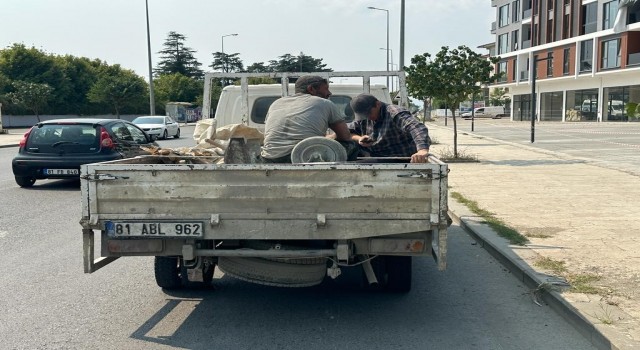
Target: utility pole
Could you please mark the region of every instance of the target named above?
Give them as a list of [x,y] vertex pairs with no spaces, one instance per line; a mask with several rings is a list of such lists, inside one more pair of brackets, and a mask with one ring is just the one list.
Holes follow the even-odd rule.
[[147,32],[148,54],[148,62],[149,78],[150,110],[150,115],[155,115],[155,107],[154,90],[154,86],[152,72],[152,62],[151,57],[150,38],[149,20],[148,5],[148,0],[145,0],[146,8],[146,18]]
[[400,44],[399,65],[399,69],[397,70],[403,70],[404,64],[404,54],[405,32],[405,0],[401,0],[401,10],[400,31]]

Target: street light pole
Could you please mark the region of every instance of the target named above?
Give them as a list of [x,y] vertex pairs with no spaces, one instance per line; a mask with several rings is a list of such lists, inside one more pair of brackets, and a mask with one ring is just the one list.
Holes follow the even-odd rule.
[[146,10],[146,17],[147,33],[148,55],[149,82],[150,110],[150,115],[155,115],[155,107],[154,88],[152,72],[152,62],[151,57],[150,38],[149,20],[148,5],[148,0],[145,0]]
[[[389,71],[389,10],[380,8],[374,7],[369,6],[368,9],[384,11],[386,12],[386,47],[387,53],[386,51],[387,56],[387,60],[386,64],[387,68],[386,70]],[[389,76],[387,76],[387,86],[389,89]]]
[[401,0],[401,7],[400,28],[400,43],[399,64],[399,70],[403,70],[404,64],[404,53],[405,31],[405,0]]
[[[380,48],[380,50],[386,50],[387,52],[387,57],[391,56],[390,60],[390,64],[389,61],[388,59],[387,66],[387,71],[393,70],[394,63],[393,62],[393,50],[391,49]],[[394,80],[392,76],[391,80],[391,84],[390,88],[392,92],[393,90],[393,84]]]
[[230,36],[235,36],[239,35],[237,33],[233,33],[233,34],[222,35],[221,40],[221,50],[223,62],[222,72],[227,72],[227,60],[225,56],[224,49],[224,38]]
[[[224,38],[230,36],[235,36],[239,35],[237,33],[233,33],[233,34],[222,35],[221,38],[221,59],[223,60],[222,65],[222,72],[227,72],[228,70],[227,65],[228,61],[225,55],[224,50]],[[225,86],[225,79],[221,79],[221,87],[224,88]]]

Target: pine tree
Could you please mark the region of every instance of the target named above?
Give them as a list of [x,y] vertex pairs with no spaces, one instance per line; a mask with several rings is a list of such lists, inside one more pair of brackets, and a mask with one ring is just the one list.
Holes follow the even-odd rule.
[[166,74],[178,73],[191,78],[201,79],[204,75],[202,70],[199,68],[202,64],[197,61],[193,55],[196,51],[184,45],[186,38],[184,35],[171,31],[163,45],[164,49],[158,52],[162,55],[161,60],[154,70],[156,77]]

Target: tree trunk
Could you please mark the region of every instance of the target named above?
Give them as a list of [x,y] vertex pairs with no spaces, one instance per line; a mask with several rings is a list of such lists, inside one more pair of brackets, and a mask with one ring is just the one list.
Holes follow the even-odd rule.
[[454,158],[458,158],[457,143],[457,122],[454,109],[451,109],[452,114],[452,118],[454,126],[454,135],[453,148]]

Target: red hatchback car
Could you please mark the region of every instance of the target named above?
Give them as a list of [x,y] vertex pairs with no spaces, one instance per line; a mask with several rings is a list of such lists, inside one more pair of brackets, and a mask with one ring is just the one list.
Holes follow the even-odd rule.
[[140,128],[130,122],[118,119],[91,119],[77,118],[75,119],[60,119],[41,122],[31,128],[24,136],[20,143],[18,154],[12,161],[12,168],[16,183],[22,187],[31,187],[37,179],[53,179],[80,178],[80,165],[85,164],[132,157],[146,153],[140,146],[157,146],[152,137],[148,135]]

